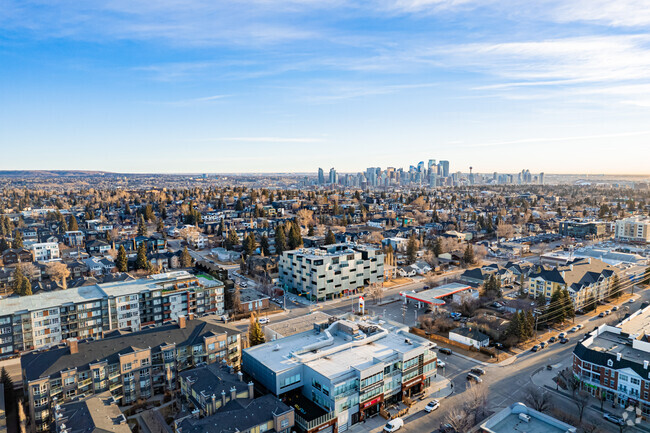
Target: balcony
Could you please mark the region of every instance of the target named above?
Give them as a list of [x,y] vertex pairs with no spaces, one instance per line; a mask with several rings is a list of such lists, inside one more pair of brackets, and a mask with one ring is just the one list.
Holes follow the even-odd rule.
[[329,412],[325,414],[308,422],[304,419],[297,413],[294,414],[296,423],[305,430],[308,431],[331,421],[335,418],[334,412]]

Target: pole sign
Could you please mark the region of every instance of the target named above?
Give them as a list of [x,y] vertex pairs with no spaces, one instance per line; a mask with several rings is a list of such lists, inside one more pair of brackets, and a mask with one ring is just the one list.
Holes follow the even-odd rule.
[[361,297],[360,295],[359,300],[359,310],[363,316],[365,313],[365,301],[362,295]]

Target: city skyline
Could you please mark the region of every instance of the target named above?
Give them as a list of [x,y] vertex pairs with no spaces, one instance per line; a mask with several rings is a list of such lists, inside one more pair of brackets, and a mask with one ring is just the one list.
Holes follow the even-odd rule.
[[194,0],[186,2],[113,2],[101,4],[58,2],[5,2],[0,20],[0,90],[2,97],[0,140],[4,151],[0,169],[88,169],[127,173],[302,172],[325,166],[353,173],[360,166],[404,166],[421,154],[435,154],[462,167],[473,166],[477,172],[516,172],[521,167],[545,173],[648,174],[650,85],[646,70],[650,64],[650,17],[633,1],[596,1],[480,2],[473,0],[376,1],[352,5],[345,2],[302,1],[268,2],[257,0],[223,3]]

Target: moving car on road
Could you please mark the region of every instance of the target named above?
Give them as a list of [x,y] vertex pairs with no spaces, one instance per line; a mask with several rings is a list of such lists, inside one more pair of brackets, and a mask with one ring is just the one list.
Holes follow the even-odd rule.
[[625,421],[621,418],[612,414],[608,413],[604,413],[603,418],[613,423],[621,426],[625,425]]
[[263,317],[258,320],[260,324],[266,324],[270,323],[270,319],[266,318],[268,317]]
[[570,340],[567,338],[563,338],[558,342],[561,344],[565,344]]
[[468,373],[467,378],[468,381],[472,381],[478,384],[481,383],[482,383],[482,379],[478,376],[472,373]]
[[438,400],[432,400],[425,406],[425,410],[428,414],[429,413],[439,408],[440,406],[440,404]]
[[470,372],[479,376],[483,375],[487,372],[481,368],[479,367],[475,367],[471,369]]
[[446,367],[446,363],[444,361],[438,360],[436,362],[437,367],[440,368],[444,368]]
[[384,427],[384,432],[392,433],[400,429],[404,424],[403,420],[400,418],[395,418],[387,423]]
[[448,355],[452,355],[452,350],[447,348],[441,347],[440,349],[439,347],[439,352]]

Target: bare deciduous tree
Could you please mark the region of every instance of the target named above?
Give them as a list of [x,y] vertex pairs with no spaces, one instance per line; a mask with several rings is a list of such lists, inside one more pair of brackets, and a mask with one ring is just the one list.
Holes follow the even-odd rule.
[[549,411],[552,407],[552,399],[550,394],[539,388],[531,385],[526,390],[526,396],[524,401],[526,405],[537,411],[545,413]]
[[382,300],[383,296],[383,288],[381,283],[373,283],[367,287],[367,292],[372,299],[377,303]]
[[506,240],[512,238],[514,235],[514,227],[510,224],[504,223],[500,223],[497,225],[497,229],[496,231],[498,238],[505,238]]
[[308,209],[302,209],[298,210],[296,215],[297,215],[299,225],[303,226],[307,226],[313,222],[313,211]]
[[579,417],[579,421],[582,422],[584,411],[588,403],[590,395],[588,392],[580,390],[582,391],[577,392],[574,398],[574,403],[577,408]]
[[47,267],[47,273],[52,280],[60,282],[63,288],[63,289],[67,289],[67,279],[71,273],[68,268],[63,262],[51,262],[46,265]]

